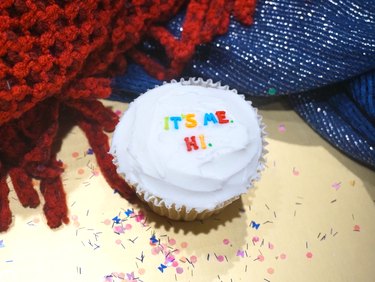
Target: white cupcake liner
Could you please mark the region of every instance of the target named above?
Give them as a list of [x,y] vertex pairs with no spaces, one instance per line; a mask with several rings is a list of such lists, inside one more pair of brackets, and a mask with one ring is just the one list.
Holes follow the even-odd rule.
[[[257,116],[258,124],[261,130],[262,148],[261,156],[259,158],[256,172],[250,180],[249,178],[249,184],[245,192],[224,201],[213,208],[199,211],[194,208],[190,208],[184,205],[180,206],[176,206],[176,204],[172,204],[168,205],[163,199],[148,192],[146,187],[142,187],[137,183],[132,182],[123,174],[121,174],[129,185],[133,188],[139,198],[144,202],[156,213],[174,220],[181,220],[186,221],[201,220],[218,213],[227,206],[236,200],[240,198],[241,195],[246,194],[249,189],[253,187],[253,183],[260,180],[261,174],[265,167],[266,160],[265,156],[268,152],[265,148],[269,143],[265,140],[267,136],[265,129],[266,127],[262,120],[262,117],[258,114],[258,110],[252,106],[251,101],[247,101],[244,95],[238,93],[236,89],[230,89],[228,85],[221,85],[221,81],[214,83],[211,79],[205,80],[201,78],[190,78],[186,80],[182,78],[180,81],[172,80],[169,82],[165,82],[162,84],[175,83],[183,85],[188,85],[199,86],[209,88],[215,88],[224,90],[228,90],[240,96],[253,107]],[[116,157],[116,152],[111,152],[113,156],[113,163],[118,167],[118,163]],[[161,86],[155,86],[156,88]]]

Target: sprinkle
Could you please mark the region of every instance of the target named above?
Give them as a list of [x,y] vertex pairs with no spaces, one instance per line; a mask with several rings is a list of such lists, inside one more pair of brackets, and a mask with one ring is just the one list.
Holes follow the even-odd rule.
[[278,126],[278,130],[280,133],[284,133],[286,130],[286,128],[284,124],[281,124]]
[[167,267],[167,266],[163,264],[159,264],[161,265],[157,268],[163,273],[164,273],[164,269],[168,268]]
[[307,258],[311,259],[313,256],[314,255],[310,252],[307,252],[306,255]]
[[353,231],[360,232],[360,226],[359,225],[355,225],[353,228]]
[[334,203],[338,200],[336,199],[335,199],[330,202],[330,203]]
[[298,176],[299,175],[299,171],[295,169],[297,168],[293,167],[293,171],[292,172],[294,176]]
[[133,243],[135,243],[136,239],[137,241],[138,236],[133,239],[127,239]]
[[264,222],[263,225],[268,223],[272,223],[274,222],[268,220]]
[[4,248],[5,246],[3,240],[0,240],[0,248]]
[[224,260],[224,256],[220,255],[216,257],[219,262],[223,262]]
[[260,226],[260,222],[258,225],[255,221],[251,221],[250,226],[255,229],[256,229],[257,231]]
[[150,243],[153,244],[155,244],[159,242],[156,238],[155,234],[153,234],[150,239]]
[[274,269],[271,267],[267,269],[267,273],[272,274],[274,273]]
[[182,248],[186,248],[188,245],[188,243],[186,242],[182,242],[181,245]]
[[224,245],[227,245],[231,242],[227,239],[224,239],[223,242]]
[[244,258],[244,251],[240,250],[238,250],[236,256],[242,256],[240,257]]
[[126,215],[128,217],[135,212],[133,211],[135,210],[127,209],[128,210],[124,212]]
[[208,146],[211,147],[213,146],[212,143],[208,143]]
[[140,258],[136,257],[136,259],[142,262],[142,264],[145,257],[143,251],[142,252]]
[[177,267],[176,270],[177,275],[178,274],[182,274],[183,272],[183,268],[181,267]]
[[197,257],[195,256],[191,256],[190,259],[191,263],[196,263],[197,261]]
[[272,96],[276,94],[277,92],[278,91],[274,88],[269,88],[267,92],[268,94]]
[[118,216],[114,216],[116,217],[112,218],[112,221],[117,224],[119,224],[121,220]]
[[336,191],[341,188],[341,182],[336,182],[332,184],[331,187],[335,189]]
[[281,255],[280,253],[280,257],[282,260],[286,259],[286,254],[282,253]]
[[260,260],[258,261],[263,262],[265,258],[264,257],[263,255],[258,255],[257,259],[255,260]]

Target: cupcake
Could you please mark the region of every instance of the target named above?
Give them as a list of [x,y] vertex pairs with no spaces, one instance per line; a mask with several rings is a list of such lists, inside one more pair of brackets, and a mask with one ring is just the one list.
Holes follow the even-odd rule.
[[217,213],[245,193],[260,176],[260,172],[263,168],[265,151],[264,128],[256,109],[241,95],[225,86],[200,79],[191,79],[167,83],[146,92],[133,101],[120,120],[113,135],[110,152],[113,156],[118,172],[135,191],[139,198],[148,204],[153,211],[174,220],[189,220],[203,219]]

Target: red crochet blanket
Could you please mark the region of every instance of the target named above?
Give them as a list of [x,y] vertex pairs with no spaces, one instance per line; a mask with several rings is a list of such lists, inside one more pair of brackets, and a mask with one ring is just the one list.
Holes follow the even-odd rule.
[[[68,221],[66,200],[61,179],[62,163],[56,159],[55,143],[60,141],[57,137],[59,126],[67,116],[71,117],[85,133],[95,153],[99,167],[110,186],[129,201],[134,194],[117,172],[108,153],[109,147],[106,132],[112,131],[119,118],[96,99],[110,96],[110,77],[126,70],[127,59],[131,58],[160,80],[177,76],[192,56],[197,45],[208,42],[215,36],[226,32],[232,14],[244,24],[250,24],[255,7],[255,0],[194,0],[190,1],[166,0],[90,0],[84,1],[62,0],[1,0],[0,5],[0,225],[0,231],[7,231],[12,221],[12,215],[9,207],[7,178],[10,177],[17,196],[24,207],[36,207],[41,203],[32,183],[33,178],[40,179],[40,190],[45,200],[44,209],[49,227],[55,228]],[[146,37],[153,38],[165,47],[168,65],[161,65],[158,60],[138,50],[137,45]],[[186,10],[181,38],[176,38],[162,25],[182,9]]]

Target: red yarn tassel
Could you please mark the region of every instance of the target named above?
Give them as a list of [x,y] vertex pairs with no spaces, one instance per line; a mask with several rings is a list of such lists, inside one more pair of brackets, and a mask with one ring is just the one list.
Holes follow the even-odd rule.
[[52,179],[42,179],[40,183],[40,188],[45,200],[45,203],[43,209],[47,219],[47,223],[51,228],[55,228],[60,227],[62,223],[69,224],[69,219],[67,215],[68,211],[66,200],[66,196],[60,176]]
[[29,177],[23,169],[19,168],[15,167],[17,168],[12,168],[9,172],[13,185],[15,191],[21,203],[24,207],[28,207],[33,208],[37,207],[40,203],[39,197],[37,192],[35,191],[33,187],[31,178]]
[[9,192],[9,188],[6,182],[6,177],[2,176],[0,180],[0,232],[6,231],[9,227],[12,221],[12,214],[10,210],[8,196]]
[[123,179],[119,176],[113,163],[113,157],[108,153],[110,148],[109,147],[108,138],[106,134],[102,130],[101,126],[93,123],[90,123],[82,119],[79,123],[80,128],[84,131],[88,139],[90,145],[95,153],[96,159],[98,164],[101,169],[103,175],[109,185],[114,189],[123,197],[128,200],[132,199],[134,195],[134,192]]

